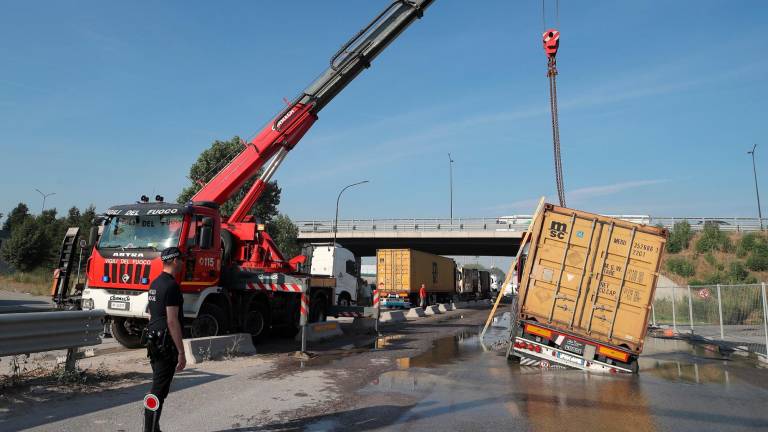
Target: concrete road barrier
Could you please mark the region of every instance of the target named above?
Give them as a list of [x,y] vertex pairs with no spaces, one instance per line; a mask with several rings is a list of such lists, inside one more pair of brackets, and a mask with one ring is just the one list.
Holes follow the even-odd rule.
[[444,304],[438,304],[437,306],[440,313],[444,313],[449,311],[448,307]]
[[404,312],[399,310],[395,311],[389,311],[381,312],[380,318],[380,322],[400,322],[406,320]]
[[227,356],[242,354],[255,354],[256,350],[252,342],[251,335],[246,333],[239,333],[235,334],[187,339],[182,340],[188,364],[197,364],[205,361]]
[[415,307],[417,308],[411,308],[406,315],[405,314],[406,319],[415,319],[426,316],[424,309],[420,307]]
[[[343,335],[343,332],[338,321],[328,321],[326,322],[320,322],[308,324],[306,327],[306,338],[307,342],[315,342],[329,339]],[[295,337],[296,341],[301,341],[301,330]]]
[[425,314],[428,315],[432,315],[440,314],[444,313],[440,311],[438,306],[434,305],[430,305],[432,306],[428,306],[425,310]]
[[461,301],[454,303],[455,310],[456,309],[462,309],[467,308],[467,302]]

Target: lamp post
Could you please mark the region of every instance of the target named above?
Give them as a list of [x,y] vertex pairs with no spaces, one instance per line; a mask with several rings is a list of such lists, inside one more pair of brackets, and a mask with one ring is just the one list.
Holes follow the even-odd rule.
[[452,177],[452,165],[454,161],[451,157],[450,151],[448,154],[449,160],[449,177],[450,199],[450,214],[451,226],[452,224],[452,205],[453,199],[452,194],[453,196]]
[[47,198],[48,197],[56,194],[55,192],[46,194],[39,190],[40,189],[35,188],[36,191],[43,197],[42,206],[41,215],[45,208],[45,202]]
[[333,243],[334,247],[336,246],[337,228],[338,217],[339,209],[339,204],[340,198],[342,194],[345,190],[354,186],[359,185],[366,183],[369,183],[369,180],[359,182],[348,185],[341,189],[337,197],[336,207],[336,211],[333,228]]
[[756,144],[753,144],[753,150],[746,152],[752,156],[753,168],[754,179],[755,183],[756,195],[757,199],[758,213],[761,231],[763,230],[762,217],[760,200],[756,173],[755,160],[755,154]]

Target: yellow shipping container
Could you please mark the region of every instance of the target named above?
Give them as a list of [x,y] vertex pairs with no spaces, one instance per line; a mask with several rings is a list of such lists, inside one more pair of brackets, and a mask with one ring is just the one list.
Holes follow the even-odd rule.
[[453,295],[455,291],[455,264],[452,259],[411,249],[378,249],[377,254],[377,282],[380,295],[384,296],[390,293],[403,294],[407,296],[417,295],[421,284],[424,283],[427,291],[430,295],[435,294]]
[[521,277],[519,299],[519,319],[534,320],[579,336],[630,350],[636,355],[642,351],[661,258],[668,234],[665,229],[643,225],[546,204],[543,211],[534,223],[530,246]]

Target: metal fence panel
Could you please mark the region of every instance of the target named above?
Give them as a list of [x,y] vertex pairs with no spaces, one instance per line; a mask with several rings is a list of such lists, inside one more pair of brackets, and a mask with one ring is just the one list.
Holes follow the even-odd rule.
[[679,332],[683,332],[722,342],[735,347],[740,347],[756,353],[768,356],[768,305],[764,299],[765,284],[753,284],[749,285],[716,285],[673,287],[657,287],[653,308],[656,324],[673,326]]
[[100,344],[103,331],[103,320],[105,313],[102,309],[88,311],[63,311],[4,314],[0,315],[0,356],[23,354],[95,345]]

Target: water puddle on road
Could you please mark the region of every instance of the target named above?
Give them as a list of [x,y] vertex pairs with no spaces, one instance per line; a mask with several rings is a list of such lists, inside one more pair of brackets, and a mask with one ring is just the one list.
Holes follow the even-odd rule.
[[456,335],[437,339],[433,343],[432,348],[418,355],[411,357],[403,357],[396,360],[399,369],[418,368],[431,368],[461,360],[468,355],[481,351],[481,347],[479,342],[478,329],[468,329]]

